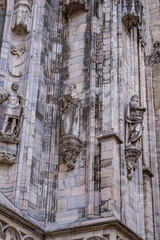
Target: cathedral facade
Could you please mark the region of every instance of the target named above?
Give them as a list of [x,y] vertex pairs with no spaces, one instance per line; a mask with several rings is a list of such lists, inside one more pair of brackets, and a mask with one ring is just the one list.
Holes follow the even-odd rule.
[[0,0],[0,239],[9,240],[160,240],[160,4],[159,0]]

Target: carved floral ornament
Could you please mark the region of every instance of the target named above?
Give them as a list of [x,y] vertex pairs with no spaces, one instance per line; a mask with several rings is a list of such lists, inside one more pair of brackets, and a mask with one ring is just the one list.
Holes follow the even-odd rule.
[[32,12],[32,8],[33,0],[15,0],[14,13],[13,12],[12,25],[12,31],[16,33],[16,34],[23,35],[29,33],[31,31],[32,19],[32,15],[31,17]]
[[21,232],[16,228],[8,224],[3,222],[4,221],[0,221],[0,240],[9,240],[13,239],[14,240],[34,240],[34,238],[32,238],[32,237],[25,234]]
[[79,10],[88,11],[87,4],[86,0],[65,0],[64,3],[63,7],[63,11],[66,13],[67,17],[69,17],[75,12]]

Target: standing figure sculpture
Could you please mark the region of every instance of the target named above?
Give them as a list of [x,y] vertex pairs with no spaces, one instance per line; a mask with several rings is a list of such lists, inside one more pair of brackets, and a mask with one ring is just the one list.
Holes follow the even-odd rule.
[[0,103],[2,104],[3,102],[8,100],[8,101],[7,107],[4,114],[4,120],[2,129],[1,133],[4,134],[8,134],[12,135],[17,136],[19,132],[21,124],[23,112],[23,100],[22,96],[17,93],[17,92],[19,88],[19,84],[16,82],[14,82],[11,86],[12,91],[4,94],[0,93]]
[[139,98],[137,95],[133,95],[135,96],[132,96],[129,104],[128,107],[127,115],[126,120],[126,145],[125,154],[127,165],[128,175],[128,179],[131,180],[134,174],[135,170],[137,166],[137,161],[142,152],[141,149],[140,138],[142,137],[143,123],[143,117],[144,113],[146,110],[146,108],[142,107],[139,106]]
[[74,84],[70,84],[69,86],[68,84],[68,88],[66,93],[61,100],[62,112],[61,120],[62,122],[62,135],[71,135],[78,136],[79,128],[79,100],[78,96],[76,92],[76,87]]
[[79,138],[79,106],[80,108],[79,100],[78,96],[76,92],[76,88],[75,84],[71,84],[69,85],[68,86],[67,91],[63,96],[61,100],[61,135],[62,139],[61,146],[61,155],[62,157],[64,162],[67,163],[68,170],[70,170],[74,169],[76,161],[77,158],[80,153],[80,151],[82,143],[80,139]]
[[146,108],[140,107],[139,104],[139,98],[137,95],[133,95],[135,96],[132,96],[128,107],[128,111],[126,121],[128,125],[127,134],[127,145],[132,145],[137,146],[139,145],[139,141],[142,135],[142,131],[143,115],[146,110]]

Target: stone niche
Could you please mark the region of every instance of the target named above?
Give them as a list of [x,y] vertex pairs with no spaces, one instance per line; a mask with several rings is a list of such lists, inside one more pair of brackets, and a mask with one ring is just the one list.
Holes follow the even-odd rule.
[[86,0],[65,0],[63,6],[63,12],[67,15],[65,16],[69,17],[75,12],[79,10],[88,11]]
[[27,34],[31,31],[32,17],[32,7],[33,1],[31,0],[16,0],[15,3],[13,15],[12,22],[12,31],[19,35],[23,35]]
[[130,31],[133,26],[135,27],[139,27],[137,26],[142,23],[142,16],[143,8],[141,2],[138,0],[122,0],[122,21],[125,27]]

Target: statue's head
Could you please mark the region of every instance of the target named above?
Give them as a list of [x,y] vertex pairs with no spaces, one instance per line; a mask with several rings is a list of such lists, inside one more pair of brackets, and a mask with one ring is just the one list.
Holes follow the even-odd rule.
[[136,95],[134,95],[131,97],[131,101],[138,103],[139,101],[139,97]]
[[11,88],[12,90],[17,91],[18,91],[19,87],[19,84],[17,82],[13,82],[15,83],[12,83]]
[[68,88],[69,92],[73,92],[76,88],[76,85],[72,83],[68,85]]

